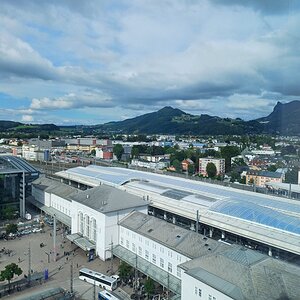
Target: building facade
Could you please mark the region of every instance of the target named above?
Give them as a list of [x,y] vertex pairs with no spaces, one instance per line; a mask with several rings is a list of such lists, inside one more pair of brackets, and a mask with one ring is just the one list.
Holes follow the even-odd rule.
[[206,158],[199,158],[199,174],[204,176],[208,176],[206,169],[208,164],[211,163],[212,163],[216,166],[217,174],[216,174],[217,176],[221,175],[221,176],[225,174],[225,159],[221,158],[212,158],[208,157]]

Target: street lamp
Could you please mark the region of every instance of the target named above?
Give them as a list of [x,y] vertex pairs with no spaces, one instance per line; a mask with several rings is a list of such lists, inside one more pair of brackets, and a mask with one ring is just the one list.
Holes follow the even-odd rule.
[[45,251],[45,255],[46,254],[48,259],[48,263],[50,263],[50,253],[49,253]]

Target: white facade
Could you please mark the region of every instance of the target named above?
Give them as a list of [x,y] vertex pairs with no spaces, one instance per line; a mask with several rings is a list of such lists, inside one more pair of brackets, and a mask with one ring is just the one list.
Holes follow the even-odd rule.
[[190,259],[182,254],[159,243],[153,240],[135,232],[124,227],[120,225],[120,231],[119,244],[128,250],[134,253],[140,257],[150,262],[154,265],[158,267],[180,279],[182,271],[178,266],[180,264],[190,260]]
[[[84,205],[73,200],[72,205],[74,216],[72,219],[71,233],[79,233],[86,237],[90,240],[96,243],[96,255],[98,255],[101,260],[105,260],[111,257],[111,245],[117,245],[119,241],[119,237],[118,222],[134,210],[132,208],[120,211],[108,213],[104,214],[91,208]],[[147,207],[134,209],[143,213],[147,213]]]
[[201,299],[210,300],[232,300],[232,298],[215,289],[208,285],[187,274],[184,272],[182,272],[181,289],[181,300],[203,300]]
[[207,157],[209,158],[200,158],[199,161],[199,174],[204,175],[202,176],[207,176],[206,168],[208,163],[212,163],[215,164],[217,170],[217,174],[215,175],[223,175],[225,172],[225,159],[219,158],[211,158]]

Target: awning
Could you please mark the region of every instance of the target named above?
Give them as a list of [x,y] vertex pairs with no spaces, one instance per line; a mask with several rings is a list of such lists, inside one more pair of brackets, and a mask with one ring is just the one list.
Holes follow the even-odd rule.
[[134,253],[119,245],[113,248],[113,254],[133,267],[137,269],[144,274],[150,277],[154,280],[170,290],[177,295],[181,295],[181,280],[151,263],[148,261],[138,256]]
[[91,251],[89,250],[95,249],[96,246],[95,243],[89,240],[85,237],[78,233],[74,233],[74,234],[67,235],[67,238],[72,242],[85,251]]
[[47,214],[52,216],[52,218],[55,214],[57,220],[66,225],[70,227],[71,227],[71,217],[52,207],[49,207],[41,203],[31,196],[30,196],[26,198],[26,202],[30,202],[33,205],[40,209]]

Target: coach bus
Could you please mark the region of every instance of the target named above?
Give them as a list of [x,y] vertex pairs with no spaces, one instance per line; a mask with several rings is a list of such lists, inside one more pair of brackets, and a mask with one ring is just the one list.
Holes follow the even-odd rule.
[[98,295],[98,300],[120,300],[120,298],[118,298],[110,293],[106,291],[101,291],[103,292],[99,292]]
[[79,279],[83,280],[87,282],[100,287],[107,290],[111,291],[117,288],[117,281],[116,279],[97,272],[90,270],[86,268],[84,268],[79,271]]

